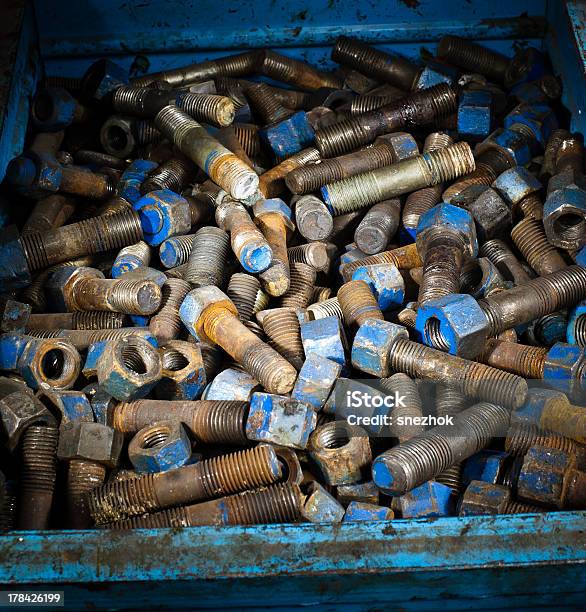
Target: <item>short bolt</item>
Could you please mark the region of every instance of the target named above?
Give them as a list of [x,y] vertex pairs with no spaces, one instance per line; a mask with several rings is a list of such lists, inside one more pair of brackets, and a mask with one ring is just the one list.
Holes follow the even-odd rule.
[[337,295],[346,325],[351,329],[355,329],[359,327],[368,319],[373,319],[384,320],[384,316],[380,309],[376,298],[373,294],[369,285],[364,280],[351,280],[342,285],[339,289]]
[[357,245],[362,251],[370,255],[384,251],[397,230],[399,225],[401,207],[401,203],[399,199],[393,199],[380,202],[371,207],[360,223],[355,231],[354,238]]
[[163,265],[167,268],[173,268],[187,263],[193,244],[195,234],[174,236],[167,239],[161,243],[159,250],[159,257]]
[[327,272],[330,267],[332,257],[332,253],[330,247],[333,245],[322,242],[313,242],[300,245],[288,249],[288,255],[290,262],[304,264],[312,267],[319,272]]
[[227,233],[218,227],[207,226],[201,228],[196,232],[183,278],[194,287],[210,285],[221,286],[224,280],[226,261],[228,256],[230,239]]
[[182,327],[178,312],[180,305],[187,294],[191,289],[191,284],[183,279],[170,278],[163,284],[162,291],[161,305],[159,311],[149,320],[149,330],[161,345],[178,337],[181,331]]
[[295,218],[298,231],[307,241],[314,241],[327,240],[333,231],[334,223],[332,216],[323,202],[318,198],[310,194],[296,200],[295,205]]
[[317,273],[316,269],[312,266],[298,262],[293,262],[290,267],[290,283],[289,290],[282,297],[280,303],[281,307],[286,307],[300,309],[307,307],[312,299]]
[[301,369],[305,359],[303,345],[301,340],[300,325],[295,309],[284,307],[262,311],[257,315],[271,345],[275,349],[290,363],[298,370]]
[[542,222],[532,217],[526,217],[511,229],[511,238],[525,259],[538,275],[544,276],[568,267],[559,251],[548,240]]

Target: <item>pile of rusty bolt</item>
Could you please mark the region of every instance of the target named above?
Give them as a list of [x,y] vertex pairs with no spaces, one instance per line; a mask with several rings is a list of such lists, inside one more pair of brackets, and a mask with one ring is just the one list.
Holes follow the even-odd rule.
[[[1,193],[14,207],[14,224],[2,230],[0,261],[0,417],[4,450],[0,463],[0,529],[173,527],[294,522],[342,522],[586,509],[586,187],[581,139],[560,126],[555,111],[561,88],[540,51],[522,48],[511,58],[451,35],[419,62],[392,55],[345,36],[334,42],[331,73],[266,49],[134,77],[107,58],[91,65],[82,79],[45,79],[31,105],[31,136],[25,151],[10,163]],[[357,411],[347,398],[371,398]]]

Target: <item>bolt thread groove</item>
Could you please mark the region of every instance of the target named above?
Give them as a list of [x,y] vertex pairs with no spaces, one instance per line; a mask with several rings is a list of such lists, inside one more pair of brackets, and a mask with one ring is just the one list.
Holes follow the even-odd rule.
[[281,306],[289,308],[300,309],[306,308],[311,301],[313,294],[313,289],[315,284],[317,273],[315,267],[298,262],[292,262],[290,266],[290,284],[289,289],[285,295],[281,298]]
[[270,345],[298,370],[302,367],[304,360],[304,351],[301,339],[300,326],[295,310],[292,308],[280,308],[266,313],[262,320],[262,326],[270,342]]
[[191,428],[197,439],[206,444],[222,444],[243,445],[248,442],[245,432],[245,426],[248,413],[248,403],[237,401],[211,401],[207,402],[201,402],[200,406],[194,411],[191,421]]
[[530,277],[509,247],[501,239],[493,239],[483,243],[480,249],[481,256],[489,259],[498,269],[505,278],[511,278],[516,285],[520,285],[525,283],[530,280]]
[[332,291],[330,287],[325,287],[315,286],[313,295],[312,300],[313,303],[323,302],[331,298]]
[[478,72],[497,81],[503,81],[509,64],[509,60],[500,54],[464,39],[454,36],[443,36],[439,43],[437,52],[439,57],[468,71],[473,72]]
[[403,373],[398,373],[388,378],[382,378],[380,381],[381,388],[389,395],[395,394],[403,399],[404,406],[399,405],[393,408],[391,415],[394,423],[390,426],[390,433],[398,439],[400,443],[404,442],[413,437],[422,434],[424,430],[423,426],[414,424],[405,426],[399,426],[396,424],[402,421],[407,422],[405,419],[415,419],[422,416],[422,402],[416,382]]
[[200,228],[195,234],[184,277],[192,286],[197,287],[212,285],[219,286],[223,284],[226,262],[230,246],[230,236],[220,228],[210,226]]
[[543,205],[539,196],[535,192],[523,198],[518,204],[518,209],[524,217],[532,218],[541,221],[543,217]]
[[415,191],[408,195],[404,206],[402,218],[403,224],[406,228],[416,230],[420,216],[436,205],[441,201],[443,186],[440,184]]
[[226,127],[232,124],[235,114],[235,106],[233,101],[228,97],[222,95],[189,93],[182,93],[177,98],[176,104],[182,110],[194,118],[196,121],[213,125],[217,127]]
[[424,259],[423,274],[418,297],[419,304],[423,304],[430,300],[442,297],[459,292],[463,253],[462,249],[447,233],[440,237],[440,244],[436,244],[427,249]]
[[72,313],[72,323],[73,329],[80,330],[118,329],[123,327],[125,319],[124,313],[120,313],[103,311],[90,311],[86,312],[76,312]]
[[402,90],[397,90],[393,93],[383,94],[379,95],[375,94],[367,94],[355,97],[350,104],[349,111],[351,116],[355,116],[376,110],[394,102],[406,95]]
[[586,315],[582,315],[577,317],[574,324],[574,334],[577,345],[581,347],[586,347]]
[[101,464],[93,461],[77,460],[73,460],[69,462],[67,487],[69,523],[69,528],[88,528],[91,524],[91,520],[89,514],[87,494],[94,489],[101,486],[104,482],[106,477],[106,468]]
[[[334,75],[317,71],[307,64],[279,54],[269,50],[265,50],[260,68],[260,72],[268,77],[282,82],[294,84],[303,89],[315,90],[324,87],[330,87],[336,89],[341,89],[343,84],[341,80]],[[257,65],[254,69],[258,69]]]
[[[153,281],[145,280],[124,280],[120,278],[110,285],[107,298],[108,305],[111,310],[127,314],[146,315],[150,315],[159,308],[161,300],[161,290],[157,284]],[[79,293],[83,295],[82,283],[85,281],[79,280]],[[88,279],[89,282],[94,279]],[[144,298],[146,293],[147,299]]]
[[458,177],[472,172],[475,168],[475,161],[469,144],[465,142],[460,142],[455,144],[441,149],[436,149],[422,155],[427,163],[432,176],[432,185],[453,180]]
[[440,483],[450,488],[454,493],[459,494],[461,490],[461,485],[462,467],[461,463],[456,463],[436,476],[435,480]]
[[366,320],[371,319],[384,320],[384,317],[373,294],[369,285],[364,280],[355,280],[344,283],[339,289],[337,295],[344,318],[345,323],[351,327],[360,327]]
[[234,304],[238,312],[239,318],[242,322],[250,321],[254,313],[258,294],[261,289],[259,280],[253,275],[242,273],[236,273],[231,276],[226,292]]
[[375,136],[372,132],[364,128],[359,121],[361,116],[356,116],[355,118],[338,122],[334,124],[320,129],[316,132],[315,139],[316,145],[322,157],[334,157],[360,147],[369,143]]
[[243,354],[241,363],[244,369],[249,373],[270,393],[285,393],[291,390],[297,376],[295,368],[276,351],[267,344],[255,338],[255,342]]
[[525,346],[493,339],[489,339],[486,344],[483,353],[478,357],[478,361],[507,371],[528,378],[535,379],[539,379],[543,378],[545,361],[548,349],[544,347]]
[[273,94],[270,87],[263,83],[258,83],[249,86],[246,90],[246,95],[255,112],[259,114],[264,124],[271,124],[282,120],[288,117],[290,112],[279,103]]
[[556,160],[559,149],[565,139],[570,137],[569,131],[562,129],[557,129],[552,132],[545,147],[542,165],[540,171],[540,179],[547,180],[554,174],[556,173]]
[[339,301],[337,297],[333,297],[317,303],[312,304],[306,309],[311,313],[314,320],[324,318],[331,316],[335,316],[343,322],[344,318],[343,313]]
[[575,454],[578,449],[576,442],[573,440],[555,432],[542,430],[537,425],[522,423],[518,423],[510,427],[507,433],[505,444],[505,451],[515,456],[523,456],[532,446],[541,446],[562,451],[569,454]]
[[[288,258],[291,263],[298,263],[312,267],[317,271],[326,271],[330,263],[326,245],[321,242],[313,242],[288,248]],[[307,278],[311,278],[310,274]]]
[[162,295],[160,311],[149,320],[149,329],[159,342],[163,343],[178,337],[182,328],[182,324],[179,315],[179,308],[184,298],[191,289],[191,285],[185,280],[174,278],[170,278],[164,284],[162,288]]
[[541,276],[566,268],[567,265],[559,252],[548,240],[545,233],[542,222],[532,217],[527,217],[519,222],[511,231],[511,238],[530,266]]
[[[168,269],[186,264],[189,258],[189,255],[192,249],[195,234],[177,236],[169,238],[162,243],[160,249],[161,254],[165,252],[164,261],[161,260],[163,264]],[[172,255],[168,255],[168,250],[172,250]]]
[[535,512],[542,513],[544,509],[530,504],[526,504],[521,502],[510,500],[505,507],[504,514],[514,514],[537,513]]
[[193,179],[195,172],[194,164],[191,160],[181,157],[176,157],[166,161],[153,171],[141,186],[141,193],[144,194],[154,191],[165,189],[169,189],[177,193],[181,193],[184,187]]
[[232,127],[234,130],[234,134],[247,155],[252,158],[258,157],[260,154],[262,149],[258,130],[258,126],[251,124],[241,124],[235,123]]
[[397,230],[399,223],[399,215],[401,207],[401,202],[397,199],[380,202],[371,207],[362,220],[355,231],[354,238],[359,249],[368,254],[375,254],[384,250]]

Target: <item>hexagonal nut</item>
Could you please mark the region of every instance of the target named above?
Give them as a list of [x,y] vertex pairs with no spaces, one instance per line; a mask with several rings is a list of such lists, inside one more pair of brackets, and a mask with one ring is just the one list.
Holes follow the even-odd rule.
[[285,159],[309,146],[313,143],[315,137],[315,133],[309,122],[306,112],[300,111],[295,113],[286,119],[258,130],[259,136],[264,143],[270,148],[279,160]]
[[97,376],[97,365],[100,358],[109,342],[110,341],[99,341],[91,344],[88,348],[84,365],[82,371],[84,377],[89,380]]
[[314,523],[337,523],[341,522],[344,515],[344,509],[342,505],[315,480],[308,486],[308,492],[301,510],[302,516],[307,520]]
[[158,164],[149,160],[137,159],[127,166],[119,180],[116,189],[117,195],[124,199],[132,205],[135,205],[141,198],[141,188],[142,184],[146,179],[150,171],[158,167]]
[[199,345],[179,340],[168,341],[165,346],[160,348],[162,364],[162,378],[155,390],[156,397],[160,399],[173,400],[196,400],[201,394],[206,384],[206,374],[203,359]]
[[466,358],[472,359],[482,352],[488,335],[488,322],[484,313],[474,298],[466,294],[452,294],[447,296],[430,300],[419,306],[416,321],[416,330],[420,338],[426,345]]
[[344,485],[337,486],[336,492],[338,501],[343,505],[347,505],[352,502],[359,502],[377,505],[379,504],[380,492],[372,480],[367,482]]
[[90,403],[86,395],[81,391],[72,390],[68,391],[51,390],[46,388],[38,392],[37,397],[49,410],[53,414],[58,416],[61,425],[74,421],[79,421],[94,422],[94,415]]
[[517,494],[520,498],[536,503],[559,508],[563,508],[567,491],[564,484],[566,473],[575,468],[576,461],[575,456],[560,450],[537,446],[533,446],[526,453],[517,481]]
[[305,355],[308,356],[312,353],[316,353],[343,366],[346,364],[346,347],[347,343],[345,334],[340,319],[334,316],[308,321],[300,325],[300,332]]
[[510,232],[512,225],[512,212],[509,206],[494,189],[488,188],[481,193],[469,206],[468,209],[474,219],[478,238],[482,243],[490,239],[507,236]]
[[560,390],[565,393],[572,394],[580,390],[582,382],[581,378],[584,366],[586,362],[586,350],[578,346],[561,342],[557,342],[549,350],[546,355],[544,364],[543,377],[545,383],[549,386]]
[[245,428],[247,438],[251,440],[264,441],[282,445],[289,448],[304,449],[307,445],[310,434],[315,429],[317,417],[312,407],[305,403],[287,397],[265,393],[256,392],[252,396],[250,402],[250,409]]
[[131,462],[138,473],[152,473],[161,472],[180,467],[186,464],[191,459],[191,443],[183,425],[177,421],[161,421],[142,429],[133,437],[129,444],[128,453]]
[[385,134],[377,137],[374,144],[385,144],[389,146],[393,152],[394,160],[396,162],[419,155],[419,149],[417,143],[411,134],[404,132],[393,132],[395,133]]
[[191,228],[191,214],[189,204],[185,198],[168,189],[163,189],[147,193],[132,205],[139,214],[144,235],[144,241],[151,246],[158,246],[167,238],[178,235],[187,234]]
[[4,291],[10,291],[20,289],[29,285],[32,281],[28,265],[26,256],[19,238],[18,229],[14,226],[10,226],[0,230],[0,283]]
[[547,189],[547,198],[556,191],[565,188],[576,188],[585,191],[586,189],[586,176],[581,171],[571,168],[567,168],[561,172],[554,174],[548,182]]
[[459,69],[434,59],[428,59],[424,68],[417,79],[417,83],[414,89],[420,90],[429,88],[440,83],[445,83],[451,86],[456,83],[459,73]]
[[342,521],[345,523],[350,522],[375,521],[393,520],[394,516],[394,512],[390,508],[378,505],[355,501],[349,503]]
[[455,497],[452,490],[447,486],[435,481],[429,481],[400,496],[400,506],[403,519],[412,518],[429,518],[445,516],[449,516],[454,513],[455,505]]
[[396,308],[403,304],[405,296],[405,283],[403,277],[396,266],[388,264],[374,264],[357,268],[352,275],[352,280],[363,280],[368,284],[376,298],[380,309],[384,311]]
[[466,90],[461,93],[457,115],[457,128],[460,135],[468,140],[473,139],[479,140],[487,137],[491,130],[493,120],[492,113],[492,96],[490,92],[486,90]]
[[421,215],[418,222],[416,240],[417,248],[421,258],[425,257],[428,244],[438,235],[444,236],[448,234],[457,236],[469,256],[474,257],[478,254],[478,245],[476,235],[476,228],[473,217],[469,212],[451,204],[442,203],[430,209]]
[[201,342],[206,342],[214,344],[213,340],[206,336],[203,326],[203,315],[206,310],[211,307],[222,309],[227,309],[238,318],[238,312],[232,301],[216,286],[211,285],[209,286],[199,287],[189,292],[184,299],[179,309],[179,314],[182,321],[189,332],[191,334]]
[[317,411],[321,410],[325,403],[337,379],[341,375],[342,365],[315,353],[311,353],[307,357],[299,372],[299,374],[291,395],[292,399],[300,401],[310,405]]
[[500,481],[510,457],[508,453],[500,451],[486,450],[482,450],[468,458],[464,463],[461,477],[463,486],[466,486],[473,481],[481,481],[496,484]]
[[205,389],[202,395],[202,399],[207,400],[249,401],[253,393],[262,389],[261,384],[247,372],[238,368],[227,368],[217,374]]
[[131,156],[137,147],[138,143],[135,132],[137,120],[133,117],[116,115],[112,115],[106,119],[100,130],[100,142],[105,152],[121,159],[126,159]]
[[69,461],[78,459],[94,461],[104,465],[109,468],[114,468],[118,464],[124,440],[123,434],[109,426],[98,423],[79,421],[72,421],[61,426],[59,436],[57,455],[59,459]]
[[586,299],[572,309],[569,314],[567,330],[567,339],[569,344],[576,344],[582,347],[586,347]]
[[543,221],[545,232],[550,243],[557,247],[569,250],[577,250],[586,245],[586,191],[574,188],[563,188],[552,193],[548,196],[544,205],[543,216]]
[[128,72],[123,68],[111,60],[105,59],[100,59],[92,64],[85,73],[82,82],[82,96],[84,100],[102,100],[114,92],[118,87],[128,84],[129,80]]
[[527,138],[520,132],[504,128],[497,128],[483,141],[476,146],[475,151],[475,157],[477,157],[485,151],[492,149],[496,149],[507,157],[511,165],[523,166],[529,163],[532,157]]
[[162,365],[159,353],[147,340],[138,336],[129,336],[114,341],[110,341],[98,361],[97,368],[97,375],[100,386],[109,394],[120,401],[130,401],[144,397],[151,391],[161,378],[162,374]]
[[476,299],[488,296],[494,292],[510,288],[513,286],[510,282],[504,280],[496,266],[487,258],[469,259],[462,267],[460,281],[460,285],[463,292],[471,294]]
[[105,278],[104,274],[95,268],[67,266],[68,267],[59,268],[50,274],[45,282],[44,288],[48,304],[53,311],[58,312],[65,312],[75,310],[75,302],[71,299],[73,294],[73,286],[80,278],[94,278],[101,279]]
[[11,332],[22,333],[29,319],[32,309],[31,305],[7,298],[0,302],[0,332]]
[[282,475],[278,482],[285,482],[298,485],[302,484],[304,478],[303,469],[296,451],[293,449],[278,445],[271,445],[271,448],[274,449],[281,471]]
[[534,150],[543,149],[547,142],[552,131],[558,127],[557,119],[554,112],[547,104],[533,105],[529,105],[521,103],[510,112],[504,119],[504,127],[510,129],[515,129],[515,125],[523,126],[530,131],[537,144]]
[[295,227],[292,221],[293,215],[291,210],[282,199],[279,198],[261,199],[253,205],[253,211],[255,218],[260,219],[266,215],[276,214],[281,218],[286,227],[290,231],[294,231]]
[[392,345],[398,338],[409,339],[409,335],[405,327],[385,321],[370,319],[365,322],[358,330],[355,336],[351,354],[352,365],[359,370],[381,378],[390,376],[389,352]]
[[542,415],[549,407],[554,406],[562,402],[569,403],[566,397],[562,392],[549,389],[539,388],[529,388],[524,404],[513,411],[511,415],[511,426],[517,424],[534,424],[541,427],[541,421]]
[[55,338],[53,339],[31,339],[26,345],[18,361],[17,370],[31,388],[36,389],[43,387],[47,387],[57,390],[65,390],[71,388],[75,383],[81,371],[81,358],[79,352],[69,341]]
[[310,456],[320,469],[326,483],[333,486],[345,484],[350,484],[362,481],[367,474],[372,458],[370,443],[367,432],[361,428],[340,420],[330,422],[317,428],[309,438],[308,451]]
[[460,502],[459,509],[459,516],[495,515],[504,513],[511,498],[511,491],[505,486],[473,479],[467,487]]
[[492,183],[492,187],[497,190],[502,197],[512,206],[516,205],[528,196],[541,190],[542,186],[539,180],[524,167],[516,167],[506,170],[498,176],[496,180]]
[[56,425],[56,420],[40,401],[27,393],[16,390],[3,397],[0,401],[0,420],[8,449],[12,451],[17,447],[23,432],[32,424]]

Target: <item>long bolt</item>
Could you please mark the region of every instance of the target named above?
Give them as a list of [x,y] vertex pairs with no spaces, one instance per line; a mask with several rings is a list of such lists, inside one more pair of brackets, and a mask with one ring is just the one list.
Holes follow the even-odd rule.
[[474,159],[469,144],[464,141],[448,147],[400,161],[395,164],[324,186],[321,190],[323,199],[333,214],[338,215],[357,210],[372,204],[395,197],[422,188],[448,181],[474,170]]
[[498,82],[503,82],[505,78],[505,74],[510,64],[510,59],[496,52],[465,39],[451,35],[443,36],[439,43],[437,52],[439,57],[451,64],[455,65],[469,72],[482,74]]
[[148,177],[141,185],[140,190],[143,195],[150,192],[165,189],[169,189],[180,194],[185,187],[193,181],[196,169],[192,160],[186,158],[177,156],[170,159],[164,162],[154,170],[150,172]]
[[33,233],[21,236],[20,240],[23,247],[29,268],[32,271],[46,268],[52,265],[87,255],[119,249],[122,247],[137,243],[143,236],[140,217],[133,209],[105,217],[97,217],[51,230],[44,233]]
[[[334,75],[322,72],[317,70],[305,63],[277,53],[270,50],[264,50],[262,61],[260,65],[260,72],[266,76],[272,79],[297,86],[301,89],[310,90],[314,90],[326,87],[330,87],[336,89],[341,89],[343,85],[342,81]],[[259,69],[257,64],[254,69]]]
[[382,134],[433,123],[444,118],[456,111],[457,99],[455,92],[446,84],[439,84],[428,89],[415,92],[400,100],[375,110],[332,125],[317,131],[315,138],[316,146],[323,157],[332,157],[358,148],[369,143]]
[[147,426],[162,420],[174,420],[182,422],[190,431],[197,440],[207,444],[227,444],[241,446],[246,445],[248,441],[245,432],[245,428],[249,410],[248,402],[204,400],[192,401],[175,401],[146,399],[134,401],[129,403],[120,403],[114,409],[112,420],[112,426],[123,433],[132,434]]
[[340,270],[344,280],[350,280],[354,272],[359,268],[363,266],[378,264],[383,263],[393,265],[399,269],[408,270],[422,266],[423,264],[415,243],[403,247],[379,253],[344,265]]
[[161,346],[167,342],[178,337],[181,331],[182,327],[178,312],[179,307],[184,298],[191,289],[190,283],[182,279],[170,278],[164,284],[162,288],[162,293],[161,306],[158,312],[149,320],[149,330],[155,337]]
[[159,130],[177,146],[182,153],[194,161],[212,180],[237,199],[245,199],[253,195],[258,189],[259,179],[255,171],[244,163],[235,155],[222,145],[198,123],[182,111],[173,106],[166,106],[155,116],[155,124]]
[[17,528],[27,530],[40,530],[48,528],[57,472],[57,458],[56,454],[59,434],[57,427],[32,425],[24,432],[21,444],[22,458],[20,482],[20,498]]
[[228,97],[220,95],[195,93],[186,92],[182,92],[176,95],[175,103],[177,107],[192,117],[197,121],[217,127],[226,127],[233,123],[235,115],[235,106],[233,101]]
[[[291,189],[289,182],[290,176],[299,170],[306,168],[313,168],[315,164],[320,158],[319,152],[316,148],[309,147],[293,155],[262,174],[259,180],[259,189],[265,198],[272,198],[281,195],[287,188]],[[295,193],[300,193],[295,191],[291,190]]]
[[[423,416],[422,403],[416,382],[403,373],[398,373],[386,378],[380,379],[380,385],[384,392],[391,396],[403,398],[401,403],[393,408],[391,414],[392,422],[390,426],[390,433],[402,443],[413,437],[421,434],[424,430],[423,426],[417,423],[417,418],[423,423],[422,414]],[[398,425],[402,422],[413,424]]]
[[285,307],[299,309],[307,307],[312,299],[315,282],[317,273],[315,268],[303,263],[295,262],[290,265],[290,286],[288,291],[281,299],[280,306]]
[[261,317],[259,313],[260,322],[268,338],[270,345],[298,370],[302,368],[305,358],[303,346],[301,339],[300,325],[295,308],[277,308],[263,312]]
[[62,227],[75,210],[75,202],[70,198],[64,195],[54,194],[46,197],[38,201],[29,216],[22,229],[22,234],[38,232],[44,233],[53,229]]
[[68,470],[67,495],[68,527],[72,529],[86,529],[92,525],[92,519],[89,512],[87,494],[94,489],[101,486],[104,482],[106,477],[106,467],[98,462],[83,460],[73,460],[69,462]]
[[541,221],[531,217],[526,217],[516,225],[511,231],[511,238],[525,259],[538,275],[544,276],[568,267],[560,253],[547,239],[543,225]]
[[340,287],[337,295],[346,325],[351,329],[355,329],[359,327],[368,319],[373,319],[384,320],[384,316],[370,287],[364,280],[353,280],[347,282]]
[[122,328],[127,317],[122,313],[99,311],[92,311],[90,312],[71,312],[65,313],[31,314],[27,322],[27,330],[48,330],[61,329],[84,330],[111,329],[117,329]]
[[187,281],[194,287],[212,285],[219,286],[223,284],[226,262],[230,246],[230,239],[227,233],[218,227],[209,226],[200,228],[195,235],[183,279]]
[[493,437],[504,434],[508,426],[510,416],[508,410],[502,406],[489,403],[478,403],[455,416],[453,426],[438,426],[387,451],[375,458],[372,468],[374,482],[378,488],[387,494],[395,496],[401,495],[434,478],[455,463],[467,458],[487,446]]
[[387,82],[408,91],[414,89],[422,69],[404,58],[390,55],[367,45],[358,40],[341,35],[336,41],[332,54],[332,60],[338,63],[346,65],[364,74],[377,80]]
[[119,329],[77,330],[63,329],[39,330],[31,330],[27,332],[30,336],[38,338],[60,338],[69,341],[73,346],[79,350],[84,350],[96,342],[110,340],[115,340],[130,336],[138,336],[147,338],[152,335],[147,327],[123,327]]
[[486,257],[494,264],[505,279],[510,280],[516,285],[521,285],[532,279],[523,266],[504,241],[497,239],[493,239],[483,243],[480,248],[480,253],[482,257]]
[[272,484],[281,477],[281,468],[274,448],[264,443],[257,447],[209,459],[170,471],[144,475],[137,478],[109,483],[92,492],[89,498],[89,503],[91,514],[97,524],[101,525],[175,506],[180,506],[215,497],[228,495]]
[[388,166],[397,161],[395,153],[386,141],[363,150],[328,159],[321,160],[318,164],[305,165],[290,172],[285,179],[285,183],[293,194],[306,194],[317,190],[324,185],[382,167]]

